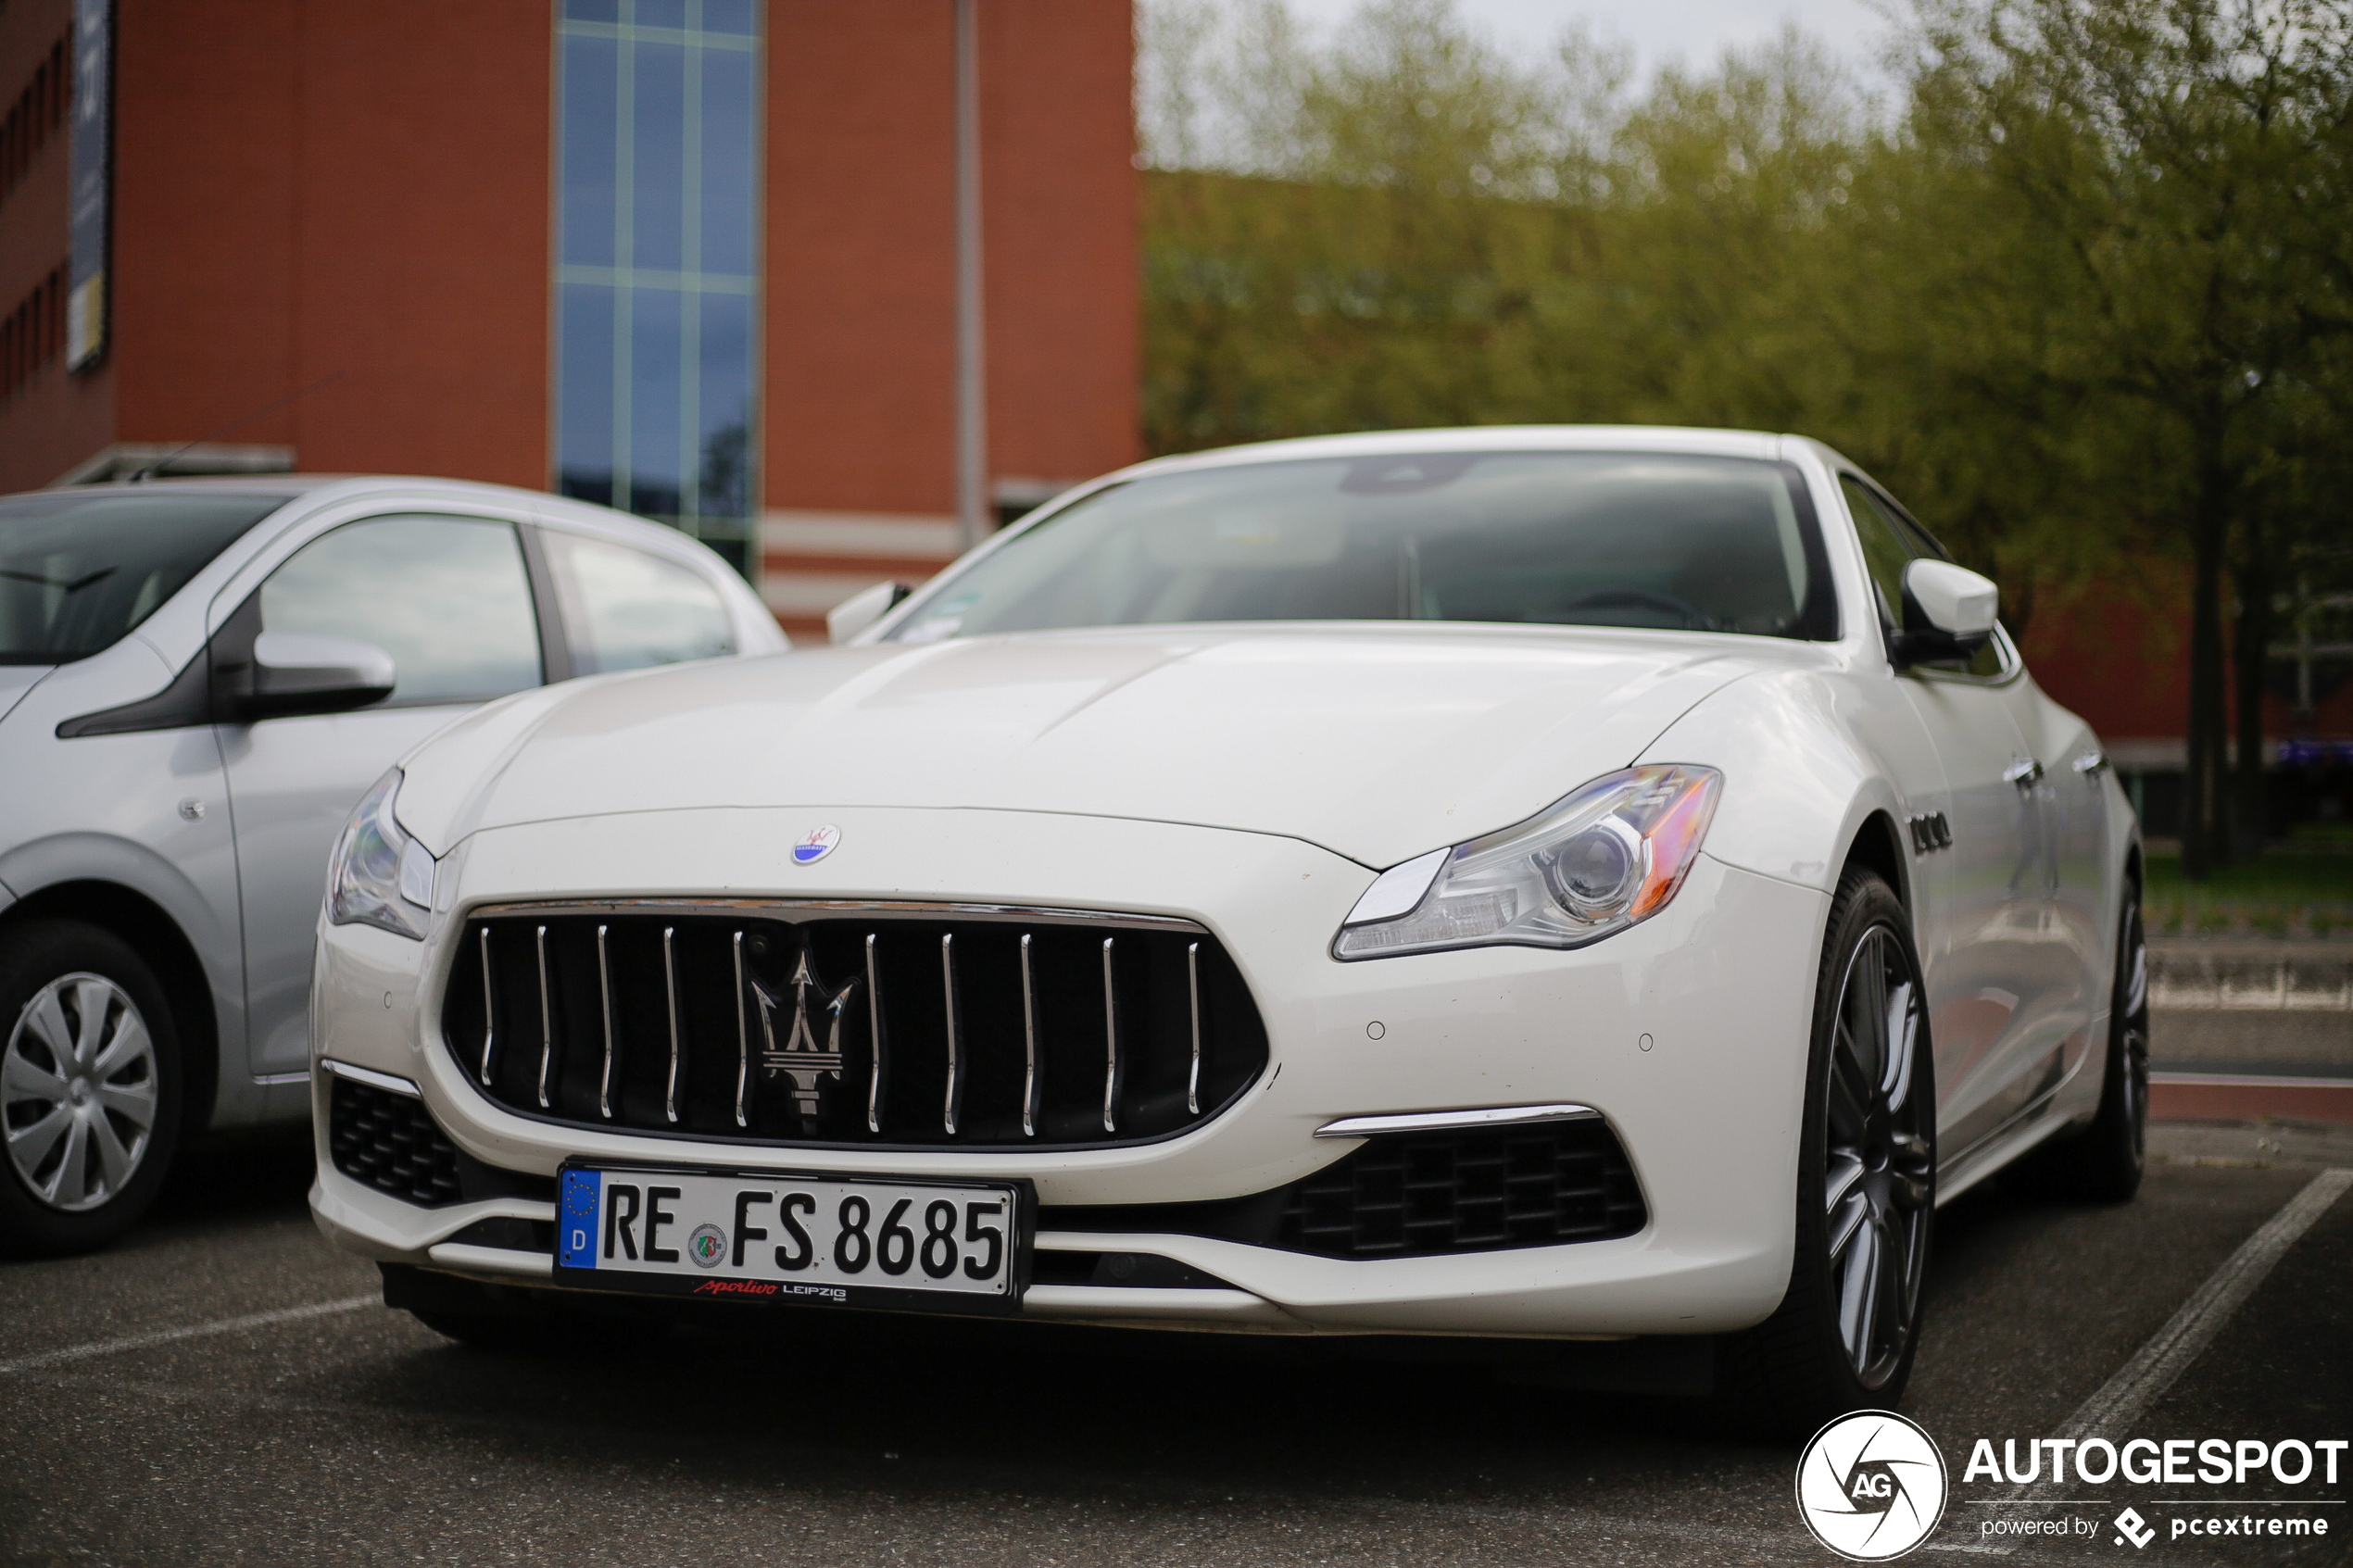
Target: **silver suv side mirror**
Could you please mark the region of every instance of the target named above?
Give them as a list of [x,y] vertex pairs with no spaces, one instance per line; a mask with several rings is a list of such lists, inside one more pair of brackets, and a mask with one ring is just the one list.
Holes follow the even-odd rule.
[[255,638],[252,689],[244,705],[250,718],[335,712],[361,707],[387,696],[396,685],[396,667],[389,653],[371,644],[337,636],[295,633],[263,632]]

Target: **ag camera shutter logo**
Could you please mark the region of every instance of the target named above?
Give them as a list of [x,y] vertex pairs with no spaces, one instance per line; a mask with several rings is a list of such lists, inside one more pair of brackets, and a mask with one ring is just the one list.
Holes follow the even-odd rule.
[[1808,1443],[1799,1461],[1795,1489],[1799,1514],[1818,1541],[1835,1553],[1856,1562],[1882,1562],[1900,1557],[1924,1541],[1940,1521],[1948,1498],[1948,1478],[1941,1452],[1922,1428],[1892,1411],[1870,1411],[1842,1417],[1825,1425]]

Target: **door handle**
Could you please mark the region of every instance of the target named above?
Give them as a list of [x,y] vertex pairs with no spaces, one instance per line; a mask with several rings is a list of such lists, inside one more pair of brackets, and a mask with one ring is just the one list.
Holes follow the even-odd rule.
[[2003,780],[2022,789],[2030,787],[2043,777],[2044,768],[2039,759],[2030,758],[2016,760],[2006,769],[2002,775]]
[[2087,779],[2093,779],[2110,766],[2109,759],[2104,751],[2095,748],[2078,757],[2071,765],[2074,771]]

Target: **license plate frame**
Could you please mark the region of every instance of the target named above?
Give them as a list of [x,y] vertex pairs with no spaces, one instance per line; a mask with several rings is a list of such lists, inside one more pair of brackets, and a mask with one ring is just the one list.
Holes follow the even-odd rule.
[[[1030,1283],[1038,1208],[1034,1183],[1026,1177],[969,1178],[774,1169],[575,1158],[564,1160],[557,1174],[557,1233],[551,1281],[559,1288],[774,1305],[988,1315],[1017,1314]],[[920,1216],[909,1226],[918,1249],[900,1275],[887,1274],[876,1253],[893,1198],[910,1196],[952,1194],[959,1221],[967,1219],[966,1205],[990,1196],[1004,1201],[1001,1283],[994,1289],[932,1285],[921,1260],[925,1231]],[[738,1267],[731,1256],[748,1251],[730,1223],[714,1218],[708,1204],[714,1189],[732,1185],[736,1191],[767,1189],[760,1243],[782,1253],[792,1239],[775,1221],[786,1192],[806,1192],[814,1204],[799,1217],[831,1216],[822,1236],[810,1235],[808,1278],[776,1266]],[[606,1195],[621,1185],[636,1187],[640,1223],[650,1188],[677,1188],[661,1225],[677,1227],[662,1238],[677,1256],[656,1266],[601,1259],[621,1238],[607,1234]],[[841,1201],[851,1195],[867,1199],[869,1245],[862,1269],[846,1272],[830,1254],[842,1231]],[[701,1266],[688,1257],[688,1247],[705,1227],[722,1230],[720,1261]],[[964,1273],[961,1223],[950,1273]],[[592,1178],[595,1209],[584,1211],[582,1178]],[[698,1196],[684,1209],[690,1189]]]

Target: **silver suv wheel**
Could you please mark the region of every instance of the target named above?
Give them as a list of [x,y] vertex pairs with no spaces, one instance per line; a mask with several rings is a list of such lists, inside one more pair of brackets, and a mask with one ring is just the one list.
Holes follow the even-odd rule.
[[20,1010],[0,1060],[0,1128],[14,1172],[38,1202],[69,1214],[95,1209],[123,1193],[150,1150],[157,1109],[159,1072],[149,1028],[132,998],[112,980],[86,971],[64,974],[42,986]]

